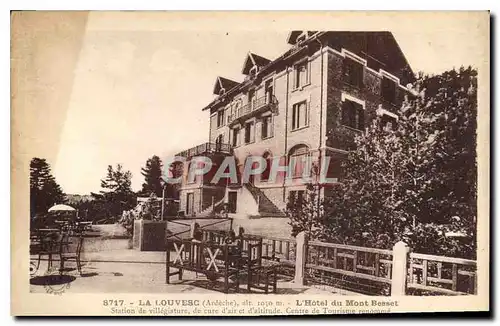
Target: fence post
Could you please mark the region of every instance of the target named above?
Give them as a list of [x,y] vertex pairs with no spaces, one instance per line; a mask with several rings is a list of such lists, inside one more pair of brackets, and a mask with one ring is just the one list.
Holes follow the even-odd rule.
[[393,250],[392,268],[391,285],[391,296],[404,296],[406,293],[407,271],[407,263],[409,248],[407,244],[403,241],[399,241],[394,245]]
[[294,283],[300,285],[304,285],[305,277],[305,271],[307,247],[308,238],[306,233],[303,231],[296,236],[296,251],[295,270],[295,274]]

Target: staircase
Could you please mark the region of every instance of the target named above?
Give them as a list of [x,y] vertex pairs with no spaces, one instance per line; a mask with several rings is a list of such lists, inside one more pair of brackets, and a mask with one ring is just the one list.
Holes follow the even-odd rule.
[[251,193],[255,200],[258,204],[258,211],[261,217],[286,217],[285,213],[276,206],[259,188],[254,185],[250,183],[246,183],[245,186],[247,190]]
[[196,216],[200,217],[205,217],[213,215],[213,214],[222,210],[224,203],[224,196],[223,198],[216,202],[215,202],[213,206],[211,205],[205,209]]

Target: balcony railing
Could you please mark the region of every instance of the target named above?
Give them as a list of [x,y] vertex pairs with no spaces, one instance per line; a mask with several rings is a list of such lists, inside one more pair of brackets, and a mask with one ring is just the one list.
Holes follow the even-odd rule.
[[248,117],[253,113],[259,111],[263,111],[269,108],[273,109],[277,106],[278,102],[275,96],[267,95],[256,99],[251,102],[246,104],[239,108],[234,113],[229,115],[229,123],[232,123],[238,119]]
[[185,157],[187,158],[210,153],[217,153],[231,155],[232,153],[232,148],[230,144],[218,143],[211,143],[207,142],[209,143],[204,143],[181,152],[175,155],[178,156]]

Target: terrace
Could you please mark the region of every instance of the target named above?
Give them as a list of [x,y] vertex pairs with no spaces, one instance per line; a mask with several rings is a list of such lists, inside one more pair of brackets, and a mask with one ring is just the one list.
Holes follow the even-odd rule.
[[193,147],[189,149],[176,154],[176,156],[188,158],[201,155],[208,154],[217,154],[232,155],[233,151],[231,145],[223,143],[212,143],[208,142]]

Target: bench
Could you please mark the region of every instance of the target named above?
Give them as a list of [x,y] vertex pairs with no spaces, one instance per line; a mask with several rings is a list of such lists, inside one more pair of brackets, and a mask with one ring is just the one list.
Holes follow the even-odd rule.
[[[227,293],[232,286],[238,293],[239,285],[239,277],[241,253],[240,249],[237,245],[221,244],[209,241],[186,240],[174,239],[167,239],[167,248],[171,245],[175,251],[173,259],[171,259],[171,251],[167,249],[166,253],[166,283],[170,285],[170,276],[178,275],[179,280],[182,280],[183,271],[186,270],[206,275],[207,279],[214,281],[220,278],[224,279],[224,292]],[[171,268],[178,269],[172,273]],[[234,282],[229,282],[232,277]]]

